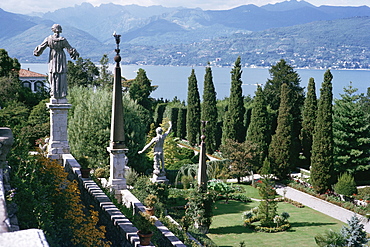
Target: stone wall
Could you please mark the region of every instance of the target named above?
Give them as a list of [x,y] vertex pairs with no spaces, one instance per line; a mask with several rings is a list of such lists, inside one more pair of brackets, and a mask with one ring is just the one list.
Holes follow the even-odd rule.
[[[83,200],[85,202],[94,206],[95,210],[99,211],[99,217],[101,221],[106,227],[108,238],[112,241],[114,246],[120,246],[124,247],[133,246],[139,246],[139,238],[137,234],[137,229],[120,211],[110,200],[108,197],[93,180],[81,177],[80,166],[71,154],[63,154],[63,164],[71,179],[76,179],[79,183]],[[174,234],[157,219],[155,224],[157,228],[163,235],[164,239],[161,243],[161,247],[173,246],[180,247],[186,247]],[[132,206],[135,212],[146,211],[144,206],[129,190],[123,190],[122,195],[124,204],[128,207]]]
[[106,226],[108,237],[112,242],[114,246],[126,247],[139,246],[139,238],[137,234],[137,228],[132,225],[132,224],[119,210],[110,200],[107,195],[103,192],[95,182],[89,178],[81,178],[80,166],[73,156],[70,154],[63,154],[63,164],[66,170],[69,174],[69,179],[75,179],[79,182],[82,198],[85,203],[93,205],[95,210],[99,211],[100,222]]

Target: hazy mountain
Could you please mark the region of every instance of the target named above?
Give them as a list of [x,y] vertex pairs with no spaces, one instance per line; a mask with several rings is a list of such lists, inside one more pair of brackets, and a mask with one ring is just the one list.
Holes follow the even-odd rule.
[[8,12],[7,12],[0,8],[0,21],[1,25],[0,32],[0,41],[5,40],[19,34],[36,25],[38,24],[35,22],[36,18],[33,18],[25,15],[15,14]]
[[288,1],[281,2],[274,4],[268,4],[261,7],[262,8],[269,11],[285,11],[308,7],[312,8],[316,8],[315,6],[309,3],[304,1],[290,0]]
[[[369,33],[368,26],[369,7],[341,7],[323,6],[317,7],[304,1],[291,0],[259,7],[255,5],[244,5],[228,10],[212,10],[204,11],[199,8],[168,8],[161,6],[144,7],[136,5],[123,6],[110,3],[95,7],[87,3],[46,13],[39,17],[9,13],[0,9],[0,47],[6,49],[12,57],[16,57],[22,61],[43,61],[47,59],[33,57],[32,51],[45,37],[51,34],[50,28],[53,23],[60,23],[63,28],[63,34],[84,58],[89,58],[98,62],[104,53],[112,55],[116,44],[111,34],[115,31],[121,35],[121,50],[125,57],[122,61],[126,63],[171,64],[175,65],[204,64],[210,61],[217,61],[222,65],[232,63],[238,54],[246,57],[248,64],[263,66],[273,62],[281,57],[286,57],[299,66],[328,66],[349,58],[348,66],[355,66],[357,60],[363,65],[367,64],[368,40],[365,33]],[[359,52],[363,54],[354,60],[351,56],[347,52]],[[334,58],[328,60],[325,48]],[[337,48],[346,43],[346,48]],[[320,62],[320,56],[326,57]]]
[[248,66],[261,66],[268,67],[274,64],[282,58],[286,59],[290,63],[295,66],[301,67],[318,68],[370,68],[370,26],[370,17],[354,17],[354,18],[315,22],[289,27],[277,28],[263,31],[248,33],[239,33],[226,37],[221,37],[216,39],[189,44],[146,47],[147,56],[142,55],[138,61],[136,56],[143,47],[132,46],[130,52],[124,53],[125,63],[139,63],[159,65],[206,65],[208,61],[215,65],[227,66],[233,64],[237,56],[241,56],[243,63]]

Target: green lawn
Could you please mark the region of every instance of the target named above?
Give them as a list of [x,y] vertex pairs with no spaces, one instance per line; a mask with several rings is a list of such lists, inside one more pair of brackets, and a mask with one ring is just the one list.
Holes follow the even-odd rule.
[[252,198],[261,199],[261,197],[260,197],[258,189],[250,185],[242,184],[236,184],[236,183],[232,185],[237,186],[239,186],[245,190],[245,194],[249,197]]
[[235,201],[230,201],[229,204],[225,204],[224,201],[219,201],[215,204],[216,208],[214,211],[215,215],[208,235],[219,247],[238,247],[241,241],[245,241],[246,246],[264,246],[283,247],[290,246],[294,247],[317,246],[314,240],[314,236],[327,230],[332,229],[336,231],[340,229],[345,223],[327,216],[307,207],[302,208],[298,208],[290,204],[282,202],[278,204],[278,210],[279,214],[285,211],[290,214],[289,222],[293,225],[287,232],[273,233],[266,233],[254,232],[247,228],[243,227],[242,212],[247,211],[254,207],[258,206],[260,202],[243,203]]

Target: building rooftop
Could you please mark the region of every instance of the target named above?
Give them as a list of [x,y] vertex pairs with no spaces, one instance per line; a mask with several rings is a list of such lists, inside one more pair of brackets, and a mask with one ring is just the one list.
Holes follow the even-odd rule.
[[20,69],[19,72],[19,76],[20,78],[25,77],[46,77],[46,75],[38,73],[28,70],[24,69]]

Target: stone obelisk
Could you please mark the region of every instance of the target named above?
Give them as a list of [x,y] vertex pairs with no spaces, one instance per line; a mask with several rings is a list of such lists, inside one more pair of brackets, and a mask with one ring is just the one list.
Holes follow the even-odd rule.
[[121,61],[119,45],[120,41],[120,36],[115,33],[112,35],[115,37],[117,48],[115,49],[116,53],[114,59],[116,63],[114,75],[113,95],[112,100],[111,132],[110,137],[110,145],[106,148],[110,154],[110,175],[108,185],[115,194],[117,199],[121,202],[121,191],[127,188],[125,176],[125,168],[128,161],[126,154],[128,150],[125,145],[124,126],[123,104],[122,99],[122,93],[121,74],[120,61]]
[[206,170],[206,151],[205,138],[206,138],[204,134],[205,130],[205,126],[207,123],[207,121],[202,121],[202,131],[203,133],[201,137],[200,151],[199,158],[199,163],[197,179],[199,189],[204,192],[207,190],[207,182],[208,182]]

